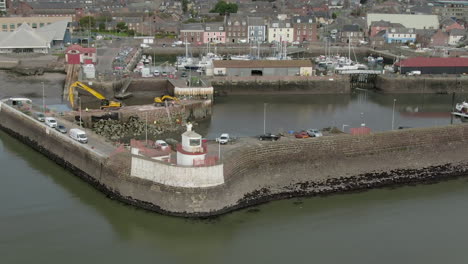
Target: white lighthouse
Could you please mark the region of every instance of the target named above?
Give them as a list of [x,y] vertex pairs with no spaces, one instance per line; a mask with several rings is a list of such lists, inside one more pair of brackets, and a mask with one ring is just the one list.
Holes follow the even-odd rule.
[[177,165],[189,166],[193,166],[195,162],[193,161],[204,161],[207,153],[207,149],[204,149],[202,145],[202,137],[194,131],[192,131],[192,124],[188,123],[187,126],[187,131],[182,134],[182,141],[181,145],[177,147]]

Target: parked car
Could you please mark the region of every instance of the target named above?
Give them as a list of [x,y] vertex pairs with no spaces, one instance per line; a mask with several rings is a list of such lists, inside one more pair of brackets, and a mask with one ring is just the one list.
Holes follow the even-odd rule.
[[305,131],[299,131],[301,132],[297,132],[294,134],[295,138],[307,138],[311,136]]
[[162,150],[166,150],[170,148],[170,146],[163,140],[156,140],[155,143],[155,147]]
[[219,142],[221,144],[226,144],[230,141],[230,137],[228,133],[222,133],[220,137],[218,138],[216,138],[216,142]]
[[84,144],[88,142],[88,140],[87,136],[85,132],[81,130],[76,128],[71,128],[69,132],[69,136],[73,139],[81,143],[85,143]]
[[56,124],[58,125],[55,127],[56,130],[60,132],[65,134],[66,132],[67,134],[67,129],[64,125],[60,124]]
[[312,137],[320,137],[324,135],[317,129],[309,129],[306,131],[309,136]]
[[33,117],[37,120],[41,122],[45,122],[45,115],[43,113],[39,112],[35,112],[34,114],[33,112]]
[[153,74],[156,78],[157,77],[160,76],[160,72],[157,70],[155,70]]
[[50,127],[53,128],[55,128],[57,125],[57,120],[55,118],[51,117],[45,117],[45,124]]
[[181,76],[182,78],[186,78],[187,77],[187,73],[186,72],[182,72]]
[[168,77],[167,72],[163,71],[161,74],[162,77],[167,77],[167,75]]
[[259,136],[259,140],[263,141],[264,140],[276,141],[280,139],[280,136],[269,133],[265,133],[267,134],[261,135]]

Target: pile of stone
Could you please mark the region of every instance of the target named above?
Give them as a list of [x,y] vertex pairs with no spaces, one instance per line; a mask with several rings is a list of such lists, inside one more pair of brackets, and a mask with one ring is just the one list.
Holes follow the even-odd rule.
[[[122,122],[118,120],[114,120],[110,119],[106,120],[101,120],[94,122],[92,126],[92,130],[96,133],[112,141],[117,141],[126,140],[132,138],[138,138],[146,135],[146,125],[145,121],[140,120],[136,117],[131,117],[126,123]],[[159,126],[148,124],[147,127],[147,136],[154,136],[159,135],[163,133],[165,129]]]

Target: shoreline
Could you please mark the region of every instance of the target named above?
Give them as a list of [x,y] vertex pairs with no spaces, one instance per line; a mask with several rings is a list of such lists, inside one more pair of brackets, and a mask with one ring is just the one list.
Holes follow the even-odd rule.
[[[298,197],[307,197],[345,193],[396,186],[438,182],[449,179],[466,176],[468,169],[468,159],[464,159],[464,149],[468,144],[464,135],[468,134],[468,125],[463,125],[384,132],[363,136],[337,135],[308,141],[274,142],[266,142],[243,145],[224,154],[223,165],[223,183],[209,187],[179,187],[134,175],[132,164],[137,156],[124,153],[115,156],[99,154],[89,146],[78,143],[38,122],[5,104],[0,104],[0,128],[9,134],[68,170],[110,198],[139,208],[172,216],[202,218],[213,217],[248,207],[276,200]],[[159,166],[175,167],[158,162]],[[152,175],[158,172],[145,170]],[[151,163],[151,159],[144,159]]]

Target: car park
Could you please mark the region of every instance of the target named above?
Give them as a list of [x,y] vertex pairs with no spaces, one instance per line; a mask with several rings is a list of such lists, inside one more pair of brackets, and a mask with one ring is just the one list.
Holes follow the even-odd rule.
[[322,132],[321,132],[317,129],[309,129],[306,131],[309,136],[312,137],[319,137],[323,136]]
[[55,118],[51,117],[45,117],[45,121],[44,121],[46,125],[52,128],[55,128],[57,125],[57,120]]
[[276,141],[280,139],[280,136],[269,133],[267,133],[259,136],[259,140],[263,141],[266,140],[272,141]]
[[37,120],[41,122],[44,122],[45,120],[45,115],[43,113],[39,112],[35,112],[34,114],[33,112],[33,117]]
[[65,134],[66,132],[67,134],[67,129],[64,125],[60,124],[56,124],[58,125],[54,128],[61,133]]

